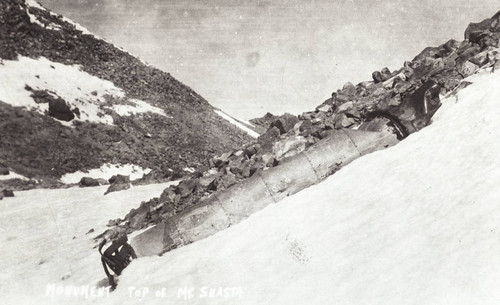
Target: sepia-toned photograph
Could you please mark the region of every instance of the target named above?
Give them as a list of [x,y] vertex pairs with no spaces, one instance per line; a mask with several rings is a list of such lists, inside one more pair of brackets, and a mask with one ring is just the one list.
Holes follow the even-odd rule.
[[11,305],[247,304],[252,305],[376,305],[500,305],[500,0],[0,0],[0,304]]

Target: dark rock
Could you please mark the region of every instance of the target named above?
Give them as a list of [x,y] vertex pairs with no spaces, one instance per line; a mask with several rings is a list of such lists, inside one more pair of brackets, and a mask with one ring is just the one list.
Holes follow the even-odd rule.
[[108,222],[107,226],[110,227],[115,226],[119,224],[120,224],[121,220],[119,219],[110,219]]
[[94,228],[91,228],[86,234],[86,235],[94,232]]
[[456,61],[460,63],[466,61],[480,52],[481,49],[479,45],[475,44],[473,44],[469,46],[469,47],[462,50],[457,54],[459,55]]
[[480,39],[483,38],[483,35],[487,35],[487,31],[496,32],[500,30],[500,10],[491,18],[486,19],[478,23],[470,23],[465,31],[464,35],[465,39],[474,42],[479,42]]
[[100,185],[98,180],[91,177],[82,177],[79,183],[80,186],[85,187],[91,187],[98,186]]
[[130,177],[128,176],[118,174],[113,176],[108,180],[110,184],[117,184],[126,183],[130,183]]
[[195,191],[198,186],[198,181],[194,179],[187,179],[189,180],[184,180],[179,183],[176,189],[176,193],[180,195],[182,199],[188,196]]
[[146,223],[146,219],[148,218],[149,210],[147,206],[143,204],[141,204],[141,206],[137,209],[132,209],[129,213],[126,218],[128,219],[128,224],[130,228],[139,229],[145,227]]
[[5,166],[0,165],[0,175],[8,175],[10,174],[10,170],[9,172],[8,168],[4,167]]
[[59,98],[55,99],[51,99],[49,102],[49,116],[51,116],[59,120],[66,121],[70,121],[74,119],[75,117],[74,113],[71,110],[67,104],[63,99]]
[[392,76],[392,75],[390,71],[387,67],[385,67],[379,72],[381,73],[381,77],[382,81],[385,81],[391,78]]
[[435,47],[427,47],[421,51],[412,61],[413,62],[422,61],[426,59],[424,58],[436,58],[436,56],[439,52],[439,48]]
[[3,191],[2,189],[2,195],[5,197],[14,197],[14,192],[12,190],[8,189],[4,189]]
[[213,161],[214,165],[218,168],[226,164],[229,160],[229,159],[233,153],[231,152],[226,152],[219,156],[214,158]]
[[129,189],[131,186],[131,184],[129,183],[112,183],[104,194],[105,195],[112,192],[115,192]]
[[379,83],[383,81],[383,79],[382,75],[380,71],[375,71],[372,73],[372,77],[375,84]]
[[257,153],[260,148],[260,145],[256,144],[254,144],[249,146],[244,149],[244,154],[249,158],[250,158]]
[[275,142],[279,140],[280,132],[280,130],[276,127],[272,127],[267,130],[263,135],[259,136],[257,140],[258,142],[261,146],[263,151],[267,152],[271,151],[273,146]]
[[289,130],[293,129],[294,125],[300,120],[294,115],[289,114],[285,114],[281,116],[278,119],[271,123],[270,128],[271,128],[275,127],[279,129],[280,133],[280,134],[284,134],[288,132]]
[[480,67],[484,65],[488,62],[488,51],[490,50],[486,50],[484,51],[479,53],[469,59],[469,61],[476,65]]
[[311,134],[313,129],[313,122],[312,124],[311,120],[305,120],[298,123],[294,126],[295,133],[300,135],[303,136],[307,136]]

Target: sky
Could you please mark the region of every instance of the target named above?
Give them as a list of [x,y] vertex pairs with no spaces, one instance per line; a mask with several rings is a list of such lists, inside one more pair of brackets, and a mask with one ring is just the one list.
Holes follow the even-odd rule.
[[490,17],[500,10],[500,0],[467,1],[463,0],[442,1],[430,0],[268,0],[202,0],[198,1],[162,0],[38,0],[42,5],[79,23],[97,35],[123,48],[147,62],[169,73],[199,93],[213,105],[238,118],[247,119],[261,116],[268,112],[279,114],[286,112],[297,114],[313,109],[349,81],[355,84],[370,79],[372,72],[387,66],[392,70],[400,68],[406,60],[410,60],[427,46],[437,46],[451,38],[462,40],[464,31],[469,22],[477,22]]

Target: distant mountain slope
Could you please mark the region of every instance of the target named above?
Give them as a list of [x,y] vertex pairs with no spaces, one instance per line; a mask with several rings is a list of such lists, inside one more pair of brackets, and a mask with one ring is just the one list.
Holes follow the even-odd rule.
[[55,180],[67,173],[98,168],[105,163],[120,164],[132,164],[152,169],[152,177],[161,178],[183,174],[186,167],[200,168],[210,156],[240,146],[251,138],[243,131],[220,117],[206,100],[167,73],[145,64],[128,53],[107,42],[92,35],[82,27],[57,14],[47,10],[32,0],[2,0],[0,4],[0,76],[2,80],[0,88],[0,163],[19,174],[29,177]]

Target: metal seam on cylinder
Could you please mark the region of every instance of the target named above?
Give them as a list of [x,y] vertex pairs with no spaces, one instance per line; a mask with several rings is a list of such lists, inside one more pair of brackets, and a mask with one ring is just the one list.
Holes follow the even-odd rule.
[[344,134],[349,138],[351,142],[354,146],[358,152],[359,156],[361,156],[362,155],[359,149],[356,144],[348,133],[343,129],[341,129]]
[[317,181],[314,183],[319,183],[317,182],[321,181],[321,177],[318,174],[316,170],[308,156],[305,151],[302,154],[304,155],[306,160],[307,160],[311,167],[317,178]]
[[256,173],[259,177],[263,183],[266,189],[270,195],[272,199],[274,202],[275,203],[279,202],[274,198],[273,194],[270,190],[269,187],[265,181],[263,177],[262,177],[260,172],[259,172],[257,173]]
[[221,209],[225,215],[228,221],[229,225],[230,226],[234,225],[233,224],[228,214],[224,208],[222,204],[222,201],[217,197],[215,193],[213,195],[215,199],[219,205]]

